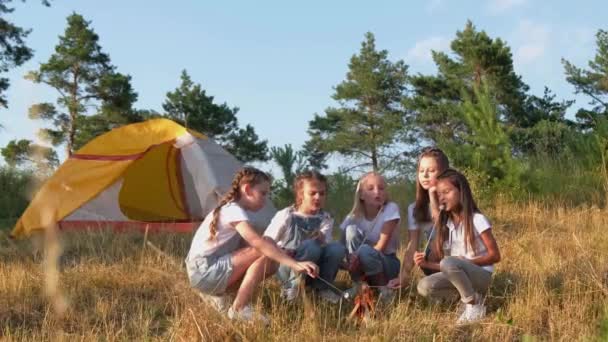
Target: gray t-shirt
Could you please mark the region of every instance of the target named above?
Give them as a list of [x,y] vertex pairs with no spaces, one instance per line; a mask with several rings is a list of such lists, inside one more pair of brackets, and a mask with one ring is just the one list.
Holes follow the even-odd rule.
[[271,238],[276,241],[278,246],[287,249],[295,249],[305,240],[313,238],[320,234],[324,237],[325,244],[332,241],[332,230],[334,221],[330,214],[322,210],[318,213],[313,215],[307,215],[297,212],[292,205],[281,210],[276,213],[267,229],[265,230],[264,235]]

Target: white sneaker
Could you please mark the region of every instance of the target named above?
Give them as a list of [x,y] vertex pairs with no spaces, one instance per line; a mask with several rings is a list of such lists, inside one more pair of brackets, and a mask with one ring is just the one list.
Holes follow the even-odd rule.
[[353,281],[353,286],[345,291],[346,294],[348,294],[348,298],[350,299],[354,299],[357,295],[362,285],[362,282],[358,281]]
[[281,289],[281,297],[285,300],[289,302],[293,301],[294,300],[298,297],[299,292],[297,287],[292,287],[290,288],[285,288]]
[[329,289],[325,289],[320,291],[319,290],[318,296],[322,299],[330,303],[335,304],[339,303],[339,301],[343,298],[337,294],[333,291]]
[[228,309],[231,303],[231,299],[228,295],[224,295],[220,296],[211,295],[200,292],[197,291],[199,295],[203,300],[207,304],[215,310],[220,313],[225,313]]
[[484,318],[486,314],[486,309],[485,305],[481,304],[466,304],[464,311],[457,321],[458,324],[462,324],[471,323],[480,320]]
[[227,315],[229,319],[234,320],[239,320],[247,322],[253,322],[255,321],[263,323],[265,325],[269,325],[269,320],[266,316],[261,313],[256,312],[250,305],[245,305],[241,310],[237,311],[232,308],[232,305],[228,310]]

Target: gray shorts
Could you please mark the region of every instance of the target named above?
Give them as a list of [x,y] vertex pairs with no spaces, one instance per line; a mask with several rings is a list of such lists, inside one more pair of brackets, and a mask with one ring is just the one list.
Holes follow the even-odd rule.
[[228,281],[233,271],[233,266],[231,262],[231,257],[232,253],[228,253],[219,257],[211,256],[200,258],[194,261],[195,267],[190,277],[191,285],[195,288],[204,293],[212,295],[221,295],[225,292],[228,285]]

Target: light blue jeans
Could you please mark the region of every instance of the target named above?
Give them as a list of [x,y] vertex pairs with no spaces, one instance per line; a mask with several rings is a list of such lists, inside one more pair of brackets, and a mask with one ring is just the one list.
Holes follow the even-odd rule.
[[351,273],[351,278],[356,281],[360,280],[364,276],[373,276],[382,272],[387,279],[393,279],[399,275],[400,267],[400,262],[395,253],[387,254],[378,251],[368,244],[364,243],[364,235],[356,225],[350,225],[346,227],[344,234],[344,241],[349,254],[357,254],[360,264],[360,272]]
[[[319,276],[328,282],[333,283],[338,271],[340,265],[346,253],[344,246],[336,242],[322,245],[316,240],[304,240],[295,251],[294,259],[298,261],[309,261],[313,262],[319,266]],[[283,288],[290,288],[298,286],[296,274],[290,267],[282,265],[278,268],[277,276],[283,284]],[[327,289],[328,285],[317,279],[311,279],[307,277],[307,283],[309,282],[314,289],[320,290]]]

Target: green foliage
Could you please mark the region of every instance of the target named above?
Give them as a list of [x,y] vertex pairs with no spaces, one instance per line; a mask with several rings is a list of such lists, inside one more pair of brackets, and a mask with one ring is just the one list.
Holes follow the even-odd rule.
[[605,307],[603,316],[600,321],[598,325],[598,341],[607,341],[608,339],[608,307]]
[[566,60],[562,59],[566,75],[566,80],[574,86],[577,94],[581,93],[590,97],[592,109],[580,109],[576,115],[583,128],[592,128],[596,117],[608,115],[608,31],[603,30],[599,30],[596,35],[597,50],[594,59],[588,63],[589,69],[582,69],[572,64]]
[[[29,60],[33,55],[33,51],[26,45],[25,40],[31,31],[17,26],[7,20],[8,15],[15,10],[9,6],[14,0],[0,0],[0,64],[0,73],[5,73],[14,68],[21,65]],[[7,108],[8,103],[4,93],[8,88],[10,84],[8,78],[4,77],[0,77],[0,106]],[[43,5],[48,6],[50,5],[48,1],[42,1]]]
[[327,169],[328,165],[326,164],[329,153],[321,151],[315,147],[315,145],[321,135],[313,133],[311,135],[312,139],[306,141],[303,147],[301,152],[310,168],[318,170],[322,170]]
[[527,159],[529,167],[526,176],[525,191],[515,195],[513,199],[523,202],[531,198],[537,201],[555,205],[561,204],[572,206],[588,204],[601,205],[605,202],[602,177],[599,172],[596,162],[591,162],[565,154],[551,157],[541,155],[531,156]]
[[[59,94],[56,105],[49,103],[34,104],[29,111],[30,118],[49,121],[53,127],[42,130],[44,134],[54,146],[65,142],[68,155],[96,136],[117,126],[136,121],[138,116],[133,115],[132,105],[138,98],[131,86],[131,77],[116,72],[115,67],[111,65],[109,56],[103,52],[98,42],[99,38],[90,25],[81,15],[74,13],[67,18],[68,24],[63,36],[59,36],[59,41],[54,53],[47,62],[41,64],[39,69],[28,73],[26,78],[36,83],[44,83],[55,89]],[[95,108],[94,112],[90,112],[89,108]]]
[[550,156],[555,156],[563,150],[567,148],[572,139],[572,135],[576,133],[576,124],[565,118],[566,111],[575,102],[571,100],[555,101],[556,95],[551,92],[546,86],[542,97],[531,95],[527,97],[525,105],[528,119],[528,125],[524,126],[510,126],[509,134],[513,145],[519,153],[530,154],[544,154]]
[[5,222],[7,226],[12,225],[23,212],[29,203],[28,191],[34,179],[33,174],[29,171],[25,171],[9,167],[0,167],[0,221]]
[[483,81],[480,87],[474,87],[474,95],[470,98],[467,94],[463,95],[465,100],[461,108],[463,117],[467,132],[460,136],[462,143],[457,146],[448,141],[439,144],[449,155],[452,165],[464,169],[475,170],[479,179],[487,179],[492,186],[515,191],[519,189],[524,168],[521,162],[513,157],[511,144],[503,125],[498,119],[498,106],[493,98],[488,85]]
[[519,130],[510,136],[516,136],[520,146],[524,147],[527,154],[537,154],[549,156],[557,156],[570,148],[572,141],[578,133],[574,127],[563,122],[559,122],[547,120],[541,120],[532,127]]
[[477,203],[481,207],[486,207],[491,204],[495,195],[494,191],[491,180],[487,173],[470,167],[463,167],[459,169],[467,179],[471,188],[471,190]]
[[354,194],[357,180],[352,178],[348,173],[340,172],[340,171],[328,176],[328,190],[326,204],[326,208],[334,217],[337,226],[339,225],[352,208],[354,199]]
[[376,51],[374,34],[367,33],[358,55],[353,55],[350,61],[346,80],[335,87],[335,94],[331,97],[340,103],[340,107],[336,108],[331,107],[326,109],[325,116],[314,115],[314,119],[309,122],[309,133],[311,138],[307,144],[308,149],[323,154],[337,153],[362,162],[359,166],[370,166],[375,170],[390,168],[396,162],[399,155],[394,150],[399,141],[400,134],[404,134],[405,126],[405,111],[401,105],[407,78],[407,67],[403,61],[392,62],[388,60],[387,50]]
[[296,175],[305,169],[305,154],[301,151],[295,151],[291,145],[288,144],[282,147],[272,147],[270,154],[273,161],[278,165],[281,170],[283,178],[274,180],[273,189],[273,201],[278,208],[282,208],[294,203],[295,199],[295,195],[293,191],[293,186]]
[[7,164],[12,168],[20,166],[24,167],[27,169],[33,169],[37,173],[43,175],[48,175],[59,165],[59,161],[56,152],[51,148],[32,143],[32,141],[25,139],[19,140],[12,140],[3,148],[0,151]]
[[18,141],[14,140],[9,141],[6,147],[2,148],[0,151],[6,163],[11,167],[15,167],[27,161],[28,159],[28,154],[31,142],[31,141],[24,139]]
[[451,42],[452,57],[445,53],[433,51],[433,58],[438,69],[438,74],[434,76],[417,75],[410,78],[414,94],[413,98],[406,98],[404,105],[415,113],[414,120],[420,138],[434,142],[447,141],[453,144],[460,144],[462,135],[467,134],[467,126],[460,107],[466,96],[473,96],[474,88],[485,82],[496,103],[498,116],[507,124],[522,127],[528,127],[532,124],[525,107],[526,92],[529,88],[514,71],[511,50],[500,38],[492,39],[483,31],[478,31],[469,20],[463,31],[457,31],[455,39]]
[[173,91],[167,93],[163,108],[166,112],[165,116],[187,127],[203,133],[214,139],[241,161],[248,162],[256,160],[263,161],[269,160],[266,140],[260,140],[253,127],[247,124],[245,128],[239,128],[237,116],[239,109],[235,107],[231,108],[225,103],[219,104],[214,103],[214,97],[207,94],[200,84],[194,84],[187,72],[183,70],[181,76],[181,85]]

